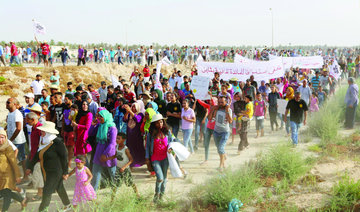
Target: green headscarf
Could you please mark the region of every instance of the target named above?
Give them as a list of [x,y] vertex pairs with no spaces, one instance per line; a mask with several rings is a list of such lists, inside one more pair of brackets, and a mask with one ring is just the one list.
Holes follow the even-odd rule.
[[99,125],[96,137],[97,143],[99,143],[103,144],[107,142],[107,135],[109,127],[114,127],[115,125],[114,121],[113,120],[112,114],[107,110],[103,110],[99,112],[99,116],[100,114],[104,119],[105,122],[104,123]]
[[150,127],[153,115],[157,114],[156,113],[154,109],[152,108],[147,108],[149,109],[145,109],[147,110],[144,112],[149,114],[149,119],[146,120],[144,127],[144,132],[148,132],[149,131],[149,127]]
[[157,89],[153,90],[158,94],[158,98],[157,99],[163,100],[163,94],[161,90]]

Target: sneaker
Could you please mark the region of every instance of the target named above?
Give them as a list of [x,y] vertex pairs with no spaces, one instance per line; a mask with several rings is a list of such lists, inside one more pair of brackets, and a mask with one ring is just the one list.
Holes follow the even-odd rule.
[[60,211],[64,212],[67,212],[72,211],[72,207],[70,203],[69,205],[64,206],[63,210]]

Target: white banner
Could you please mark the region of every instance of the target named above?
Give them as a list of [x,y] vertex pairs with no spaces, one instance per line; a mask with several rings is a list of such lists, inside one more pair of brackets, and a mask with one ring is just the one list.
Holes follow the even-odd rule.
[[37,34],[46,34],[46,30],[45,26],[40,23],[35,21],[36,20],[33,20],[34,32]]
[[215,72],[220,72],[220,78],[224,80],[228,80],[235,77],[240,81],[245,81],[250,78],[251,75],[253,75],[256,81],[273,79],[274,78],[283,77],[285,73],[282,62],[281,57],[273,60],[267,61],[255,61],[251,62],[252,60],[247,59],[240,63],[235,63],[213,62],[205,62],[201,59],[197,60],[197,65],[198,75],[212,77]]
[[293,63],[293,67],[297,67],[306,69],[310,69],[315,68],[313,69],[321,68],[323,68],[322,67],[324,63],[323,58],[320,56],[310,56],[308,57],[292,57]]
[[[315,69],[322,68],[324,61],[322,57],[320,56],[310,56],[306,57],[280,57],[281,58],[283,63],[284,69],[289,69],[292,67],[297,67],[307,69]],[[269,59],[271,60],[279,58],[278,56],[269,55]]]
[[196,76],[193,76],[190,88],[193,92],[196,99],[205,100],[210,98],[209,93],[208,95],[209,89],[210,77],[208,76],[200,76],[194,75]]

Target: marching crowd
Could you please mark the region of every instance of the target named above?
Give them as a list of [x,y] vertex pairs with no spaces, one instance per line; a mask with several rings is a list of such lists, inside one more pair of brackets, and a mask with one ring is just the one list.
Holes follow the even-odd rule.
[[[139,195],[131,173],[132,169],[146,165],[150,176],[156,176],[154,202],[161,201],[165,192],[169,164],[168,153],[173,154],[185,178],[188,173],[181,165],[173,149],[169,147],[172,142],[180,142],[193,154],[199,154],[198,149],[202,142],[205,150],[203,165],[208,162],[210,141],[212,136],[219,156],[219,173],[226,167],[226,146],[231,135],[231,143],[235,143],[239,134],[238,155],[249,147],[248,132],[252,122],[255,122],[256,138],[285,128],[285,136],[290,137],[295,148],[299,144],[298,131],[302,124],[306,124],[308,113],[317,112],[327,98],[334,93],[336,87],[340,81],[329,74],[328,65],[319,70],[291,69],[283,77],[267,81],[256,79],[252,76],[244,82],[238,81],[235,77],[227,81],[222,80],[219,73],[215,73],[209,85],[210,100],[196,99],[190,87],[192,77],[198,73],[195,67],[190,76],[183,76],[181,71],[176,69],[168,76],[160,75],[161,88],[155,87],[156,68],[151,75],[149,65],[159,60],[151,46],[148,50],[140,50],[141,63],[146,64],[141,72],[136,66],[129,80],[119,78],[120,86],[107,85],[105,81],[101,82],[101,87],[97,88],[92,85],[75,85],[71,82],[67,82],[67,91],[60,90],[61,74],[54,70],[49,82],[50,86],[46,88],[41,75],[37,75],[31,86],[32,91],[24,96],[26,105],[22,106],[16,98],[9,98],[6,102],[6,107],[9,112],[6,119],[7,125],[0,133],[0,194],[3,198],[3,211],[7,211],[13,198],[25,207],[28,200],[20,185],[31,183],[38,192],[32,197],[33,201],[42,200],[38,211],[45,211],[50,204],[52,193],[57,192],[67,211],[71,206],[63,181],[75,174],[76,182],[72,205],[75,206],[96,199],[96,191],[106,186],[103,181],[108,181],[114,192],[122,183],[133,188],[135,193]],[[353,77],[357,77],[359,69],[352,61],[355,55],[346,56],[344,63],[339,62],[343,72],[342,77],[348,77],[349,87],[346,97],[346,128],[354,127],[354,116],[358,102],[358,89]],[[278,99],[288,100],[284,114],[278,111]],[[195,48],[185,48],[184,58],[179,54],[181,60],[192,54]],[[85,63],[86,52],[79,50],[79,63]],[[195,51],[209,60],[206,47]],[[271,131],[265,133],[264,122],[269,117]],[[174,51],[165,50],[163,55],[175,58]],[[278,55],[298,53],[300,51],[278,51]],[[123,62],[124,55],[120,51],[112,55],[119,55],[118,63]],[[256,52],[258,59],[267,55],[263,51]],[[21,163],[23,173],[22,177],[16,161]],[[100,51],[98,57],[94,56],[94,62],[101,61]],[[191,140],[195,133],[195,141]],[[44,61],[49,58],[43,56]],[[72,167],[74,161],[76,166]]]
[[0,65],[27,63],[44,63],[45,66],[50,66],[54,63],[60,63],[65,66],[71,62],[75,62],[78,66],[82,64],[84,65],[88,62],[95,63],[119,63],[117,64],[132,63],[143,66],[146,64],[150,66],[166,56],[173,64],[179,64],[194,65],[200,55],[204,61],[222,61],[226,62],[233,61],[236,54],[242,55],[244,57],[255,60],[268,60],[271,55],[276,56],[289,57],[308,56],[321,55],[327,57],[336,57],[343,71],[348,64],[353,64],[359,67],[360,57],[360,49],[346,48],[333,48],[323,49],[319,48],[303,49],[299,48],[287,49],[278,49],[266,47],[262,48],[245,49],[235,48],[212,48],[208,46],[199,46],[165,47],[156,49],[151,46],[140,46],[137,48],[131,48],[119,46],[106,48],[102,47],[94,47],[79,45],[77,51],[71,51],[65,46],[61,47],[61,50],[54,51],[47,41],[39,42],[35,36],[36,46],[18,46],[12,41],[8,44],[6,43],[3,47],[0,43]]

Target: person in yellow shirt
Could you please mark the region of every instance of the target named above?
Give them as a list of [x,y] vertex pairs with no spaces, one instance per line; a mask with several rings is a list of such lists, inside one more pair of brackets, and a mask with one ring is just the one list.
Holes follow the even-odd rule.
[[248,128],[249,121],[252,119],[253,115],[253,107],[252,98],[250,95],[246,95],[245,98],[246,105],[245,107],[245,111],[242,111],[241,125],[240,130],[240,140],[241,140],[238,147],[238,154],[240,154],[240,150],[241,151],[249,145],[247,136]]

